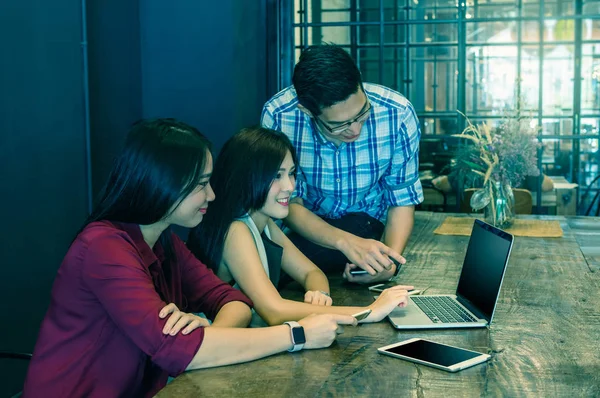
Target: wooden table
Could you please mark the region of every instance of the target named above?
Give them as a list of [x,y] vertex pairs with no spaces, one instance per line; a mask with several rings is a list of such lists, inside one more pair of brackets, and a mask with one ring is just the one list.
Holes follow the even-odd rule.
[[[493,323],[489,329],[461,330],[396,331],[387,320],[378,323],[347,327],[331,348],[281,354],[246,364],[189,372],[180,376],[159,393],[157,397],[192,397],[201,396],[236,397],[294,397],[349,396],[478,397],[599,397],[600,390],[600,218],[549,216],[529,216],[535,218],[559,219],[564,232],[563,238],[516,238]],[[402,270],[403,280],[431,293],[454,293],[469,237],[433,235],[433,231],[447,214],[417,211],[415,227],[406,252],[407,264]],[[375,348],[414,337],[421,337],[492,354],[490,362],[454,374],[380,355]],[[332,278],[332,295],[337,305],[364,305],[371,302],[371,296],[365,287],[343,284],[339,278]],[[302,292],[291,287],[283,295],[300,300]]]

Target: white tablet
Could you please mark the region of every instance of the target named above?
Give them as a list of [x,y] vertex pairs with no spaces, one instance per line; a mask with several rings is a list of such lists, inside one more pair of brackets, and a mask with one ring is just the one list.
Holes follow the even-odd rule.
[[484,362],[490,359],[490,355],[477,352],[418,338],[414,338],[383,347],[377,349],[379,353],[444,370],[451,372],[455,372]]

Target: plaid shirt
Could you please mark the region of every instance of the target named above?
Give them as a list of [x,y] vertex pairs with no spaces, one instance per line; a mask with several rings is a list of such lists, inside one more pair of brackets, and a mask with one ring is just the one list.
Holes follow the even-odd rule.
[[379,85],[364,83],[364,89],[372,108],[370,116],[364,123],[360,135],[356,141],[337,146],[325,139],[318,129],[314,120],[298,109],[295,89],[291,86],[278,93],[264,105],[261,117],[261,126],[280,131],[287,135],[296,149],[299,166],[296,188],[293,196],[302,198],[306,207],[317,215],[328,218],[339,218],[349,213],[364,212],[385,223],[387,216],[387,209],[391,206],[407,206],[419,204],[423,201],[422,187],[418,175],[418,157],[420,134],[420,126],[413,107],[407,99],[397,92]]

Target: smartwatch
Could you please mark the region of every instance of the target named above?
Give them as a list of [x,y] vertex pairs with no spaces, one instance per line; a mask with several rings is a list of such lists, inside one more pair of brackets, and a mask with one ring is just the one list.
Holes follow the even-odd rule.
[[290,327],[292,343],[293,343],[293,347],[287,351],[292,352],[300,351],[304,346],[306,340],[303,327],[297,322],[293,321],[283,322]]

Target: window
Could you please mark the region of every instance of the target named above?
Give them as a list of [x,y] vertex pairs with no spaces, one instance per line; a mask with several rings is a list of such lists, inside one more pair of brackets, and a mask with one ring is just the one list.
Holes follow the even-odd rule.
[[497,122],[504,109],[514,109],[519,102],[523,112],[532,116],[541,128],[538,138],[543,148],[538,164],[540,170],[550,175],[562,176],[584,188],[598,174],[600,127],[600,0],[468,0],[461,2],[454,0],[295,0],[282,3],[280,11],[281,28],[282,45],[294,50],[283,53],[282,86],[290,84],[293,67],[302,49],[308,45],[330,42],[343,46],[356,60],[365,81],[383,84],[404,94],[413,104],[420,118],[423,134],[452,141],[447,135],[462,131],[464,121],[458,110],[475,121]]

